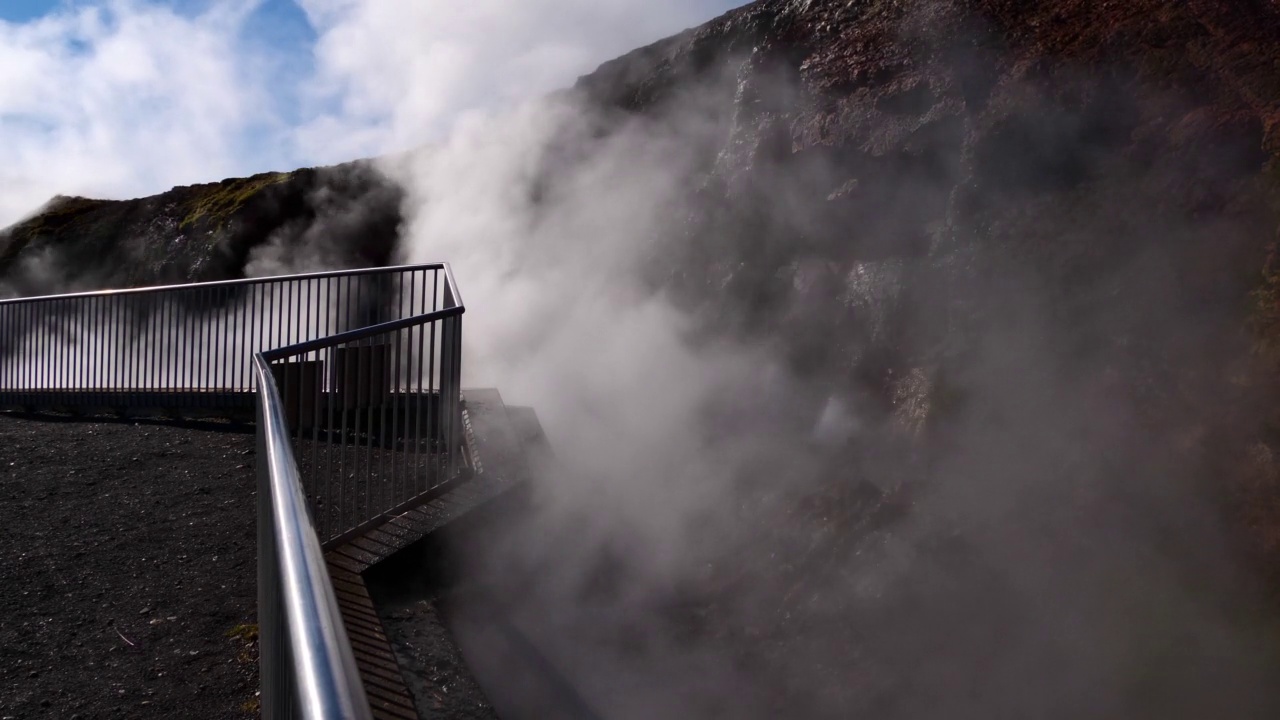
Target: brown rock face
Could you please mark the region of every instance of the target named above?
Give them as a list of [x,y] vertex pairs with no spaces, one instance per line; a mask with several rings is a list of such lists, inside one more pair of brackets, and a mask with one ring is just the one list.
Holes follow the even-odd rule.
[[[1138,466],[1176,455],[1246,509],[1258,549],[1276,552],[1280,483],[1243,459],[1273,453],[1265,434],[1276,359],[1256,353],[1280,332],[1269,254],[1280,220],[1280,10],[1274,2],[1140,0],[1133,2],[967,0],[834,2],[755,2],[699,28],[608,63],[577,86],[603,106],[661,115],[695,82],[728,76],[720,143],[704,154],[710,159],[672,262],[658,274],[717,328],[731,327],[781,340],[798,368],[892,407],[903,376],[923,371],[963,418],[962,399],[1004,395],[1028,424],[1071,417],[1085,426],[1101,416],[1137,434],[1110,448]],[[946,433],[948,413],[933,412],[929,421]],[[1085,454],[1104,451],[1090,438],[1073,450]],[[976,427],[962,420],[955,431],[964,438]],[[968,440],[989,445],[981,432]]]

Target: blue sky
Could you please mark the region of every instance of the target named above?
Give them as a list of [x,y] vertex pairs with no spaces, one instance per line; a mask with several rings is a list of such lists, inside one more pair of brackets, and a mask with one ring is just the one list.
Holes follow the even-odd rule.
[[[297,47],[303,47],[315,38],[315,34],[307,21],[305,14],[293,0],[264,0],[256,13],[255,21],[267,24],[272,28],[271,32],[281,32],[280,37],[287,39]],[[12,22],[25,22],[42,16],[56,9],[97,4],[89,0],[6,0],[0,6],[0,19]],[[197,14],[211,6],[210,0],[158,0],[154,4],[166,5],[183,14]]]
[[463,118],[478,112],[494,112],[572,83],[577,76],[626,51],[712,18],[743,0],[211,0],[0,0],[0,173],[0,228],[34,209],[56,193],[126,198],[159,192],[171,187],[261,172],[340,162],[442,141]]
[[[313,68],[312,48],[318,36],[301,7],[293,0],[261,0],[246,20],[244,34],[246,41],[266,44],[278,50],[282,64],[275,79],[278,93],[290,95],[289,83],[309,73]],[[15,23],[26,23],[54,12],[105,4],[94,0],[0,0],[0,20]],[[182,15],[197,16],[221,0],[154,0],[148,4],[165,6]]]

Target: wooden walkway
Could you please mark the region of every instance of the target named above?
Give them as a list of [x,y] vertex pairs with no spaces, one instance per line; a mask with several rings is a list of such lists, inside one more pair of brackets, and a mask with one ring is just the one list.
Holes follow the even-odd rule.
[[522,441],[506,420],[509,409],[524,427],[537,424],[536,416],[527,408],[505,408],[496,390],[464,391],[464,422],[470,478],[451,486],[443,493],[326,552],[326,562],[374,717],[383,720],[416,720],[420,717],[364,580],[364,572],[404,549],[510,490],[527,477],[520,466]]

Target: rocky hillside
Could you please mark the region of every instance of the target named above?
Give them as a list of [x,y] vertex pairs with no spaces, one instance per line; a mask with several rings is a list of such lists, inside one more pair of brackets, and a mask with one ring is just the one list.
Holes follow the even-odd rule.
[[[332,167],[266,174],[201,185],[178,187],[154,197],[123,201],[55,197],[34,216],[0,232],[0,295],[7,285],[11,294],[32,295],[110,287],[215,280],[260,274],[385,264],[390,257],[399,231],[401,191],[367,163],[359,162]],[[305,258],[295,251],[306,246]]]

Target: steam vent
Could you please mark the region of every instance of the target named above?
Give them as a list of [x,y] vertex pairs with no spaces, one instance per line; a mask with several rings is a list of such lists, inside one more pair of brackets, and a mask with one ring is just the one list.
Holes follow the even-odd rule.
[[0,667],[0,716],[19,718],[948,718],[1280,719],[1280,0],[760,0],[613,60],[552,95],[475,119],[429,145],[394,156],[182,187],[134,201],[60,196],[0,233]]

